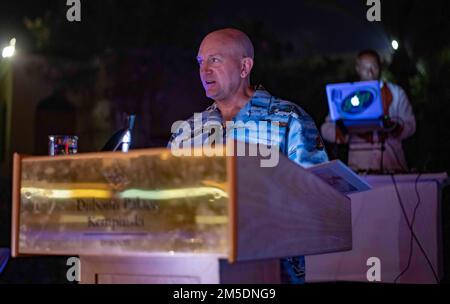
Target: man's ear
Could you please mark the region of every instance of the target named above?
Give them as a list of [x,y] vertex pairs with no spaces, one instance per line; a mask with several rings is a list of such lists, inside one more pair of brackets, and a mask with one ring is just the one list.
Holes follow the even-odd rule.
[[253,59],[249,57],[244,57],[241,62],[241,78],[247,78],[250,73],[252,69],[253,65]]

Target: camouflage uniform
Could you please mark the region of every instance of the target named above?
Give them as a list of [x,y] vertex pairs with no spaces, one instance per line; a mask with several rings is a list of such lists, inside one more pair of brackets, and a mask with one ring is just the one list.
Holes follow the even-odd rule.
[[[304,110],[294,103],[274,97],[261,86],[258,86],[254,94],[248,103],[246,103],[233,119],[234,122],[253,122],[268,121],[269,131],[271,123],[275,122],[279,122],[279,135],[276,140],[281,152],[300,165],[306,167],[328,161],[328,158],[321,138],[313,120]],[[185,133],[183,141],[188,142],[188,145],[195,146],[202,143],[210,137],[207,126],[218,126],[222,127],[224,123],[216,102],[201,113],[201,117],[192,117],[184,123],[192,131],[187,137]],[[299,283],[304,283],[304,256],[281,259],[282,277],[282,282]],[[265,143],[251,130],[245,133],[233,132],[226,130],[223,133],[223,142],[231,138],[249,143]],[[181,131],[173,134],[169,143],[169,148],[177,137],[181,135]],[[195,121],[195,119],[201,119],[201,121]]]

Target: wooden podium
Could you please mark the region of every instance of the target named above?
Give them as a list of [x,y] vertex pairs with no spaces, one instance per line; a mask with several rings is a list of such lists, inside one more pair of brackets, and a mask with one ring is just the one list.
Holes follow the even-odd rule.
[[81,256],[81,283],[280,283],[279,258],[349,250],[352,246],[350,199],[344,196],[315,176],[282,155],[276,167],[261,167],[261,157],[255,156],[238,157],[234,156],[174,156],[168,149],[147,149],[124,153],[118,152],[94,153],[52,157],[24,157],[14,154],[12,238],[12,256],[25,255],[60,255]]

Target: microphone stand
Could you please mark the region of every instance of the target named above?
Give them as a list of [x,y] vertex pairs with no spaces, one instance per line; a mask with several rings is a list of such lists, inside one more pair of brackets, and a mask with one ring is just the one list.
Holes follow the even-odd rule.
[[131,132],[134,126],[135,118],[135,114],[130,114],[126,116],[125,128],[120,130],[113,135],[108,141],[102,149],[102,151],[116,151],[122,144],[121,152],[128,152],[131,146],[132,138]]
[[127,123],[126,121],[127,126],[121,140],[122,146],[122,152],[128,152],[131,144],[131,138],[132,140],[131,134],[131,130],[132,130],[134,126],[135,116],[134,114],[131,114],[127,116]]
[[383,135],[379,137],[381,137],[381,152],[380,167],[380,171],[383,175],[384,171],[384,167],[383,160],[385,148],[385,139],[384,135],[380,134]]

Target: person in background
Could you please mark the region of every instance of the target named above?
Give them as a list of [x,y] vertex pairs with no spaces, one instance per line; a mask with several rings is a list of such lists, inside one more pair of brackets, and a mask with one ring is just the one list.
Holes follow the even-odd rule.
[[326,141],[337,144],[349,144],[348,165],[353,169],[357,171],[399,171],[403,172],[408,170],[408,168],[402,147],[402,140],[403,140],[413,135],[416,129],[416,122],[412,107],[404,90],[399,86],[389,82],[383,81],[380,79],[382,66],[379,54],[373,50],[363,50],[357,56],[355,64],[356,71],[361,81],[380,80],[381,93],[384,113],[384,130],[368,132],[356,134],[349,134],[341,121],[333,122],[328,115],[321,127],[321,134]]

